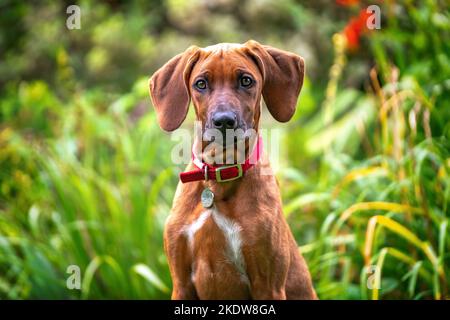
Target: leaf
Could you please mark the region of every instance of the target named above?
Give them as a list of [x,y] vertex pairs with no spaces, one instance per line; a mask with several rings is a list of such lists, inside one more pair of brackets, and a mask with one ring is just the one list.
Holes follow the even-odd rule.
[[439,240],[438,253],[441,260],[441,264],[443,262],[445,250],[445,241],[447,234],[448,220],[446,219],[442,222],[441,223],[439,229]]
[[122,286],[124,285],[123,280],[123,273],[118,263],[112,257],[108,256],[96,256],[89,264],[86,269],[84,277],[82,283],[82,296],[81,294],[82,299],[88,299],[91,289],[91,284],[95,274],[102,264],[108,264],[115,273],[116,277],[116,281],[121,282]]
[[33,233],[36,237],[39,233],[39,222],[40,210],[38,206],[36,205],[32,205],[28,213],[28,220]]
[[132,269],[134,272],[141,276],[145,279],[150,283],[160,290],[165,293],[169,293],[169,289],[156,274],[156,273],[151,270],[147,265],[141,263],[133,266]]
[[385,168],[384,168],[380,166],[372,166],[374,167],[358,168],[351,171],[338,183],[334,189],[332,195],[335,199],[340,192],[342,188],[351,182],[360,178],[372,175],[380,175],[384,176],[388,173]]
[[408,291],[411,298],[414,296],[416,286],[417,282],[418,275],[421,268],[423,262],[421,261],[419,261],[415,263],[410,271],[404,276],[402,280],[407,280],[405,279],[410,278],[410,280],[408,286]]
[[370,260],[376,225],[378,224],[383,226],[402,237],[412,244],[417,247],[425,254],[432,264],[436,272],[436,273],[443,274],[443,269],[438,266],[438,260],[435,253],[433,249],[429,243],[421,240],[413,233],[408,229],[399,223],[390,218],[379,215],[372,217],[369,221],[366,234],[366,238],[364,250],[364,255],[367,266],[370,262]]
[[406,205],[395,203],[379,201],[375,201],[373,202],[362,202],[354,204],[345,210],[340,216],[335,226],[334,231],[336,233],[344,222],[350,218],[355,212],[362,211],[377,210],[381,210],[399,213],[408,212],[419,214],[422,214],[422,209],[413,207]]
[[308,193],[300,196],[296,198],[289,203],[284,207],[284,212],[286,217],[287,217],[295,210],[306,205],[313,203],[326,201],[330,199],[330,195],[327,193]]

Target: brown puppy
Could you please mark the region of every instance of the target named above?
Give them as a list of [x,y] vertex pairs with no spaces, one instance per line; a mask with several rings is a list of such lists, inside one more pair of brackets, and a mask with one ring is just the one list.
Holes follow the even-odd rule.
[[[165,227],[164,241],[173,283],[172,299],[317,299],[308,269],[283,215],[280,195],[276,179],[273,175],[262,174],[270,168],[266,156],[262,158],[241,177],[232,181],[220,182],[216,180],[198,181],[178,185],[171,213]],[[170,131],[177,129],[185,119],[191,98],[195,108],[197,119],[201,121],[203,130],[214,128],[223,132],[227,129],[258,129],[262,95],[272,116],[278,121],[286,122],[293,116],[304,75],[304,60],[297,55],[250,41],[244,44],[221,44],[205,48],[192,47],[172,59],[154,74],[150,80],[151,95],[161,129]],[[207,187],[214,195],[214,205],[205,208],[200,201],[202,192]],[[186,171],[198,169],[192,161]],[[209,143],[202,142],[203,148]]]

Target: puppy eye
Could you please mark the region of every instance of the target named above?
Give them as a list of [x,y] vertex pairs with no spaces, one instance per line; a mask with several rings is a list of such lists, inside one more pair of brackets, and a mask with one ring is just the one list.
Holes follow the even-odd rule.
[[207,85],[206,81],[202,79],[195,81],[195,87],[201,90],[202,90],[206,89]]
[[246,76],[242,76],[244,77],[241,77],[240,81],[240,85],[243,87],[250,87],[252,85],[253,81],[250,77]]

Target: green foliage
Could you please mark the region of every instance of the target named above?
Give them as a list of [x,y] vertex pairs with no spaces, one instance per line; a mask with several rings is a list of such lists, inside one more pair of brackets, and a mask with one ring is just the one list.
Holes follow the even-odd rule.
[[[154,113],[149,113],[138,120],[132,120],[126,112],[127,104],[137,105],[147,98],[147,80],[138,81],[132,92],[110,103],[110,107],[100,111],[94,107],[95,102],[103,98],[95,92],[81,96],[74,96],[59,117],[50,125],[59,132],[53,137],[44,141],[27,141],[27,137],[17,130],[7,128],[2,131],[2,168],[10,168],[13,172],[2,172],[2,213],[0,223],[2,251],[1,259],[2,295],[9,298],[25,297],[34,298],[78,297],[87,298],[143,298],[168,297],[167,286],[169,282],[166,263],[162,251],[162,228],[163,214],[168,212],[174,188],[164,188],[166,183],[176,184],[176,177],[164,164],[170,161],[170,145],[161,136],[160,130],[155,124]],[[82,293],[64,290],[67,266],[75,263],[85,272]],[[40,88],[42,83],[30,83],[30,88]],[[36,104],[41,100],[41,96],[37,95]],[[56,111],[62,105],[55,105]]]
[[[170,208],[180,168],[172,166],[170,158],[173,142],[158,126],[148,98],[147,76],[172,56],[192,44],[204,45],[227,41],[241,42],[250,38],[304,54],[307,62],[308,72],[295,117],[285,128],[286,164],[278,173],[286,216],[310,268],[320,299],[448,299],[450,251],[449,223],[450,187],[450,108],[449,15],[442,1],[425,1],[416,7],[411,0],[383,4],[382,28],[365,35],[366,50],[351,53],[343,50],[341,28],[352,9],[321,4],[301,5],[291,0],[279,1],[224,1],[222,5],[205,6],[201,1],[100,2],[80,1],[82,9],[82,30],[68,31],[65,27],[65,8],[56,2],[46,1],[39,5],[4,2],[1,14],[0,52],[0,298],[17,299],[38,298],[61,299],[142,299],[169,298],[171,283],[162,242],[163,225]],[[66,288],[67,267],[78,264],[82,273],[81,291]],[[274,121],[263,119],[265,127],[275,126]]]

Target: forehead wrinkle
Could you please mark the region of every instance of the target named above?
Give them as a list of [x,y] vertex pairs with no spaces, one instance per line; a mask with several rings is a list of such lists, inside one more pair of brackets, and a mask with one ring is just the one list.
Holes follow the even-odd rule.
[[236,50],[236,53],[241,57],[248,63],[248,62],[251,63],[246,65],[246,69],[250,69],[253,72],[259,72],[259,68],[255,61],[249,57],[249,55],[243,50]]
[[197,75],[203,75],[207,74],[209,79],[213,79],[217,81],[221,79],[228,78],[230,74],[234,74],[237,69],[242,65],[240,64],[236,64],[237,67],[234,66],[235,62],[229,59],[225,56],[215,55],[211,55],[201,63]]
[[255,63],[245,52],[242,45],[228,44],[221,44],[203,48],[202,49],[202,57],[201,59],[194,68],[198,70],[194,71],[196,77],[199,76],[206,75],[207,80],[220,85],[230,81],[230,83],[241,74],[246,73],[250,74],[252,77],[258,79],[260,74],[258,67]]
[[245,46],[241,44],[233,43],[222,43],[210,46],[201,49],[203,56],[203,60],[202,58],[204,64],[208,63],[211,60],[216,58],[221,59],[225,59],[229,58],[233,60],[237,60],[238,58],[242,58],[246,61],[252,61],[252,65],[254,63],[248,56],[245,51]]

